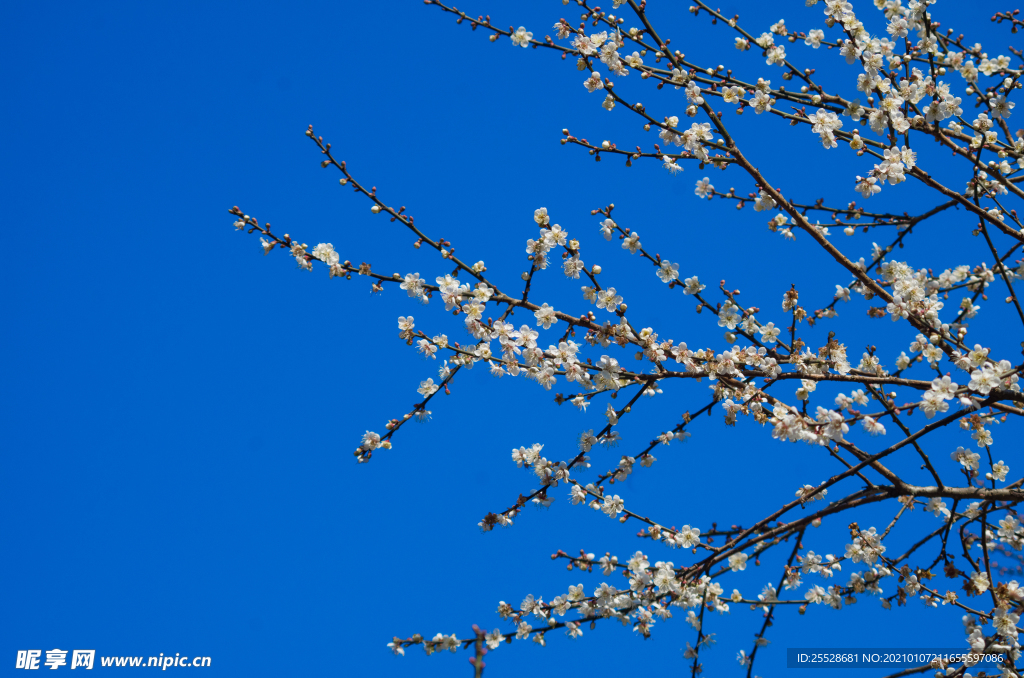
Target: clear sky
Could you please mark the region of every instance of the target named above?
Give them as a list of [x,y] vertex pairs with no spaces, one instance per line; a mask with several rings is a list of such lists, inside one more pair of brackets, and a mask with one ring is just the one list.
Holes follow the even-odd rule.
[[[570,571],[548,557],[558,549],[627,555],[638,549],[681,565],[690,556],[635,539],[636,529],[559,499],[548,511],[529,507],[510,529],[481,534],[476,522],[536,485],[509,457],[511,448],[541,442],[557,458],[581,430],[603,426],[603,402],[583,415],[531,382],[491,378],[483,367],[458,376],[450,396],[434,398],[432,421],[403,428],[392,449],[359,466],[351,455],[363,432],[409,411],[419,382],[437,372],[397,338],[396,316],[414,314],[423,330],[465,336],[438,303],[423,308],[393,288],[372,298],[365,278],[348,282],[299,271],[283,251],[263,258],[257,237],[234,231],[227,210],[234,205],[306,243],[332,242],[343,258],[430,279],[447,271],[435,254],[413,249],[410,233],[370,214],[368,201],[342,188],[303,131],[312,122],[358,178],[394,205],[405,205],[427,234],[452,240],[464,260],[484,259],[494,280],[515,290],[539,206],[583,243],[587,263],[600,262],[628,301],[632,320],[695,346],[725,346],[714,320],[657,281],[651,268],[601,238],[590,210],[615,202],[617,222],[640,231],[646,245],[714,286],[723,278],[752,305],[775,310],[792,282],[812,309],[823,306],[847,276],[805,237],[789,243],[765,228],[766,216],[693,196],[694,181],[708,174],[719,189],[753,190],[744,174],[696,169],[672,177],[656,163],[595,162],[579,148],[559,146],[560,130],[629,147],[654,141],[626,111],[604,111],[569,59],[495,43],[420,2],[287,2],[7,4],[0,32],[3,302],[0,485],[0,676],[10,673],[19,649],[95,649],[98,655],[201,655],[213,658],[203,675],[469,675],[468,654],[395,658],[384,647],[393,635],[469,634],[471,624],[495,628],[497,601],[563,594],[570,583],[596,587],[604,578]],[[693,438],[664,450],[655,468],[634,474],[620,492],[667,524],[748,523],[839,470],[819,449],[774,441],[750,420],[727,430],[718,409],[692,427]],[[955,612],[913,606],[884,613],[867,598],[849,609],[780,610],[755,673],[781,676],[787,647],[962,645]],[[487,676],[520,676],[524,671],[685,672],[681,650],[695,635],[679,613],[645,642],[629,629],[604,625],[574,641],[555,633],[546,648],[514,643],[489,654]],[[744,148],[789,196],[844,204],[856,198],[852,176],[872,166],[843,147],[825,153],[811,132],[749,115],[733,123]],[[707,64],[724,63],[750,76],[779,77],[756,53],[737,53],[728,30],[687,14],[684,2],[649,2],[676,47]],[[899,253],[913,265],[940,268],[987,258],[983,243],[963,238],[972,221],[952,209]],[[623,423],[623,454],[636,449],[707,402],[706,384],[672,385]],[[933,10],[942,22],[998,54],[1020,39],[987,19],[1006,3],[942,1]],[[464,10],[543,35],[575,10],[556,1],[465,1]],[[715,675],[740,675],[735,653],[750,650],[762,614],[736,605],[728,618],[710,620],[720,642],[704,659]],[[733,2],[721,8],[759,33],[783,16],[794,31],[825,27],[821,9],[786,3]],[[867,319],[863,300],[808,339],[837,328],[854,356],[891,322]],[[795,44],[788,49],[801,63],[817,63],[850,95],[857,72],[836,54]],[[579,311],[578,287],[554,269],[539,277],[532,298]],[[621,88],[659,115],[682,114],[681,91],[656,91],[634,75]],[[885,190],[872,208],[920,213],[937,203],[911,183]],[[751,595],[779,577],[779,555],[729,581]],[[823,525],[806,544],[819,553],[842,553],[846,525]],[[836,241],[856,259],[894,235],[879,232]],[[932,515],[914,515],[893,543],[934,528]],[[914,337],[904,328],[880,353],[889,365]],[[882,528],[891,516],[866,513],[857,519]],[[977,332],[997,330],[1000,319],[981,315]],[[928,168],[941,177],[948,158],[935,155]],[[601,472],[618,453],[603,452],[595,464]],[[880,16],[861,1],[859,12],[880,23]]]

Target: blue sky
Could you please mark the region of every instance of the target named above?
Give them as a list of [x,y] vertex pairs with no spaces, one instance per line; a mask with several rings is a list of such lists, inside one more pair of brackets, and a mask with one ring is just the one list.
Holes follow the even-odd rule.
[[[694,345],[722,346],[720,329],[633,257],[600,238],[591,210],[615,202],[617,221],[640,232],[646,245],[712,285],[723,278],[751,304],[774,310],[792,282],[815,309],[848,277],[805,237],[792,244],[765,229],[765,215],[695,199],[692,184],[707,173],[719,189],[753,190],[745,175],[687,169],[675,178],[650,161],[631,167],[558,144],[562,131],[630,147],[655,141],[624,111],[604,112],[573,65],[548,52],[514,49],[417,2],[253,3],[10,4],[1,30],[3,220],[7,241],[0,273],[5,293],[0,528],[5,545],[0,613],[0,674],[7,675],[18,649],[96,649],[98,655],[189,654],[213,657],[209,675],[445,675],[468,670],[467,655],[394,658],[384,647],[393,635],[468,633],[472,623],[495,628],[497,601],[558,595],[571,583],[596,587],[602,576],[569,572],[548,557],[559,548],[684,562],[686,554],[658,550],[632,536],[637,530],[560,500],[548,510],[526,510],[511,529],[481,534],[476,522],[535,485],[509,459],[510,448],[541,442],[551,451],[570,446],[579,430],[601,427],[603,403],[582,415],[530,382],[493,379],[481,368],[459,376],[449,397],[434,399],[432,422],[404,427],[391,450],[360,466],[350,456],[363,432],[409,410],[419,381],[437,373],[397,339],[396,316],[415,314],[424,331],[456,334],[460,321],[390,290],[372,298],[364,278],[347,282],[298,271],[284,252],[262,258],[257,238],[234,231],[227,209],[234,205],[307,243],[332,242],[343,258],[431,278],[446,270],[406,232],[370,214],[367,201],[343,189],[302,131],[312,122],[358,179],[410,212],[429,235],[450,239],[466,260],[485,259],[492,279],[514,291],[540,205],[584,245],[584,260],[599,262],[629,302],[631,320]],[[717,412],[694,425],[691,441],[665,449],[653,473],[640,471],[621,487],[646,512],[672,524],[747,523],[838,470],[818,449],[776,442],[749,420],[727,430]],[[883,613],[868,599],[846,610],[781,611],[756,672],[767,677],[785,672],[785,647],[883,646],[898,633],[907,645],[960,644],[956,613],[909,608]],[[644,642],[627,628],[598,628],[576,641],[554,637],[546,647],[506,645],[488,657],[487,676],[513,676],[535,668],[684,671],[681,649],[694,635],[678,614]],[[747,115],[733,123],[744,148],[789,196],[843,204],[855,198],[851,177],[872,165],[842,148],[825,153],[813,134]],[[772,75],[757,54],[733,51],[731,33],[686,14],[685,3],[651,3],[652,11],[686,54],[756,75]],[[983,242],[947,245],[973,226],[963,213],[949,210],[901,253],[912,265],[940,268],[987,258]],[[707,403],[706,384],[673,385],[622,424],[625,453]],[[467,2],[466,11],[544,34],[573,8],[554,2]],[[735,652],[750,649],[761,613],[736,608],[709,628],[720,638],[705,665],[739,674]],[[723,5],[757,34],[783,16],[794,31],[823,27],[822,10],[793,2]],[[998,55],[1015,36],[988,23],[995,3],[977,2],[969,20],[945,15],[953,3],[938,3],[936,16]],[[888,320],[867,320],[862,301],[833,322],[854,356],[882,330],[894,336]],[[886,190],[870,207],[920,213],[938,202],[910,183]],[[630,79],[622,87],[660,115],[681,114],[680,94]],[[538,279],[532,298],[579,309],[577,288],[554,269]],[[834,53],[812,53],[800,43],[789,48],[803,64],[822,60],[850,94],[856,72]],[[780,575],[776,555],[731,583],[752,594]],[[806,544],[818,552],[841,552],[845,525],[825,525]],[[839,241],[856,259],[891,235],[874,232]],[[890,364],[913,338],[906,330],[881,352]],[[981,314],[974,331],[990,337],[1002,318]],[[932,516],[914,515],[905,538],[935,526]],[[925,159],[935,176],[955,176],[939,155]],[[865,513],[861,524],[883,524],[890,515]]]

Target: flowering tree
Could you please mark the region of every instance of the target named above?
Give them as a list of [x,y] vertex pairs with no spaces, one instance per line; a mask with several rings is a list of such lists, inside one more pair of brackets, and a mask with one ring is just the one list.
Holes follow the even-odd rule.
[[[672,175],[688,166],[729,172],[749,189],[718,191],[709,176],[696,180],[695,199],[726,201],[764,214],[769,230],[788,239],[805,236],[817,244],[821,269],[845,273],[806,309],[796,287],[779,283],[774,312],[743,304],[738,290],[709,286],[643,245],[638,232],[615,221],[612,204],[594,210],[601,236],[651,264],[650,282],[688,296],[702,320],[725,330],[720,346],[705,349],[659,332],[657,318],[635,318],[600,265],[584,263],[584,248],[541,206],[532,215],[537,231],[524,248],[529,267],[515,286],[506,271],[491,272],[360,182],[311,126],[306,133],[344,185],[369,201],[371,213],[415,234],[414,247],[440,253],[438,270],[401,275],[347,260],[328,242],[311,247],[234,207],[235,228],[258,234],[265,254],[284,248],[306,272],[322,267],[331,278],[368,277],[375,293],[390,287],[459,318],[447,329],[440,314],[428,333],[411,315],[398,316],[399,339],[439,367],[419,384],[420,403],[378,432],[367,430],[353,455],[361,464],[387,452],[407,421],[429,419],[431,402],[464,370],[481,363],[496,377],[525,377],[546,390],[562,385],[555,401],[601,412],[603,425],[579,433],[577,450],[545,452],[543,443],[512,444],[511,462],[535,476],[540,486],[481,518],[482,531],[510,525],[527,505],[567,500],[621,522],[635,521],[648,548],[624,556],[556,553],[570,568],[621,578],[498,604],[504,626],[472,634],[396,637],[387,646],[397,655],[418,644],[429,653],[470,649],[475,675],[483,674],[485,652],[517,639],[545,645],[556,631],[575,639],[597,623],[618,621],[647,638],[657,622],[681,615],[694,631],[684,653],[692,674],[699,674],[714,635],[705,615],[739,605],[761,610],[764,621],[751,647],[736,657],[749,677],[778,606],[836,608],[873,595],[886,609],[918,599],[929,607],[958,607],[964,614],[965,650],[1002,656],[985,670],[1013,677],[1019,656],[1018,627],[1024,592],[994,557],[1018,561],[1024,537],[1015,506],[1024,499],[1023,478],[1013,479],[1007,461],[1013,446],[994,452],[993,427],[1024,414],[1018,375],[1024,364],[1013,353],[1024,319],[1014,285],[1024,274],[1019,255],[1024,229],[1011,203],[1024,199],[1024,131],[1011,131],[1012,91],[1021,87],[1022,52],[994,57],[940,26],[926,1],[876,0],[868,11],[837,0],[800,17],[825,27],[793,32],[781,20],[759,35],[699,0],[689,9],[697,20],[724,27],[738,51],[761,51],[765,66],[747,76],[674,50],[667,29],[653,25],[644,0],[612,0],[614,14],[578,0],[579,21],[559,20],[542,40],[523,27],[506,29],[433,0],[429,7],[513,47],[550,50],[574,61],[587,92],[597,93],[605,110],[626,110],[655,140],[631,150],[609,141],[594,144],[563,129],[562,144],[583,147],[592,157],[659,163]],[[673,516],[643,516],[643,496],[621,497],[612,486],[656,462],[655,451],[690,436],[697,415],[718,412],[731,427],[743,418],[781,445],[800,443],[834,460],[835,474],[821,482],[799,479],[787,504],[729,527],[672,524]],[[853,153],[864,162],[862,176],[839,178],[862,204],[828,205],[813,196],[783,195],[776,179],[755,167],[728,121],[731,115],[755,115],[767,130],[788,122],[795,134],[817,134],[825,153]],[[670,383],[695,384],[707,379],[713,396],[666,431],[613,461],[600,457],[604,472],[589,471],[596,449],[620,444],[619,421]],[[924,223],[953,209],[980,256],[941,271],[902,261],[895,254]],[[729,586],[729,577],[772,550],[782,554],[776,583],[751,596]],[[879,339],[856,358],[829,324],[840,308],[855,308]],[[582,294],[575,308],[556,308],[532,292],[534,278],[557,267]],[[935,525],[911,537],[902,553],[886,547],[913,510],[934,514]],[[846,544],[810,544],[808,531],[824,519],[850,521]],[[848,65],[845,77],[827,85],[797,62],[816,56]],[[856,256],[835,238],[877,231],[892,241]],[[987,313],[1003,315],[1001,336],[967,336],[985,301]],[[667,89],[660,110],[624,99],[626,84],[640,91]],[[929,157],[959,173],[958,184],[943,183],[921,162]],[[944,675],[961,675],[981,660],[975,657],[957,665],[922,665],[908,673],[945,669]],[[899,198],[906,182],[925,188],[931,200]],[[887,522],[866,527],[856,523],[869,507]],[[900,211],[874,211],[865,205],[892,197]],[[1016,32],[1021,23],[1011,11],[992,18]],[[445,335],[464,329],[472,339],[461,343]],[[683,550],[682,565],[666,560],[671,549]],[[949,447],[939,431],[963,438]],[[630,370],[626,356],[642,361]]]

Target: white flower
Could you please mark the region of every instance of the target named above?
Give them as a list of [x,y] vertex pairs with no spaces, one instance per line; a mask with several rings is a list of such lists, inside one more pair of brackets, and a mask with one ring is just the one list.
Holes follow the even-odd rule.
[[603,512],[610,517],[615,517],[624,510],[624,502],[618,495],[614,495],[611,497],[605,497],[603,505],[601,507],[602,512]]
[[588,496],[585,490],[580,485],[573,485],[570,494],[570,499],[574,505],[587,502],[587,496]]
[[1009,472],[1009,467],[1004,464],[1003,460],[1001,460],[992,465],[992,473],[987,473],[986,476],[989,479],[995,479],[1005,483],[1007,473]]
[[543,325],[544,329],[549,329],[551,325],[557,323],[558,319],[555,314],[555,310],[546,303],[544,303],[541,308],[534,312],[538,327]]
[[756,89],[753,100],[752,101],[756,114],[760,114],[772,111],[772,105],[776,101],[769,96],[771,95],[760,89]]
[[524,48],[528,47],[533,37],[533,33],[526,31],[525,27],[520,26],[510,37],[514,46],[520,46]]
[[740,87],[728,87],[723,89],[723,102],[730,104],[736,104],[743,101],[746,91]]
[[818,109],[818,111],[808,116],[808,120],[812,123],[812,131],[819,134],[824,148],[834,148],[837,146],[834,135],[835,130],[842,128],[843,123],[835,113],[822,109]]
[[930,512],[937,517],[942,516],[950,517],[950,511],[946,508],[946,504],[939,497],[934,497],[929,500],[925,510]]
[[623,241],[622,244],[622,249],[628,249],[631,254],[635,254],[642,246],[639,240],[639,234],[633,230]]
[[497,628],[485,635],[487,647],[492,650],[497,648],[505,638]]
[[[795,496],[799,499],[803,500],[803,498],[812,492],[817,489],[815,485],[806,484],[795,492]],[[805,501],[814,501],[823,500],[828,493],[828,489],[823,489],[816,493]],[[813,552],[809,552],[809,554],[813,554]]]
[[765,325],[759,326],[758,331],[761,335],[761,339],[763,343],[770,344],[776,342],[781,330],[775,327],[773,322],[770,322]]
[[361,448],[365,450],[373,450],[377,448],[380,443],[381,439],[377,433],[370,431],[366,431],[361,442]]
[[865,199],[868,198],[881,191],[881,187],[878,183],[878,180],[873,176],[862,178],[858,176],[857,179],[858,182],[855,188],[856,191],[860,192]]
[[400,289],[406,290],[409,297],[421,297],[424,293],[423,282],[419,277],[419,273],[409,273],[404,278],[403,282],[399,284]]
[[439,385],[435,384],[432,378],[428,378],[427,380],[420,382],[417,392],[426,397],[432,395],[439,389]]
[[754,205],[755,212],[774,210],[777,206],[776,201],[768,194],[764,191],[760,191]]
[[602,290],[597,293],[597,308],[605,309],[610,312],[614,312],[623,299],[620,295],[617,295],[616,290],[613,286],[605,290]]
[[679,267],[678,263],[673,264],[666,260],[663,259],[657,271],[657,275],[664,283],[668,283],[673,280],[677,280],[679,276],[678,271]]
[[959,463],[965,468],[978,471],[980,458],[980,454],[966,450],[962,447],[958,447],[956,451],[951,454],[951,458]]
[[885,427],[870,416],[865,416],[862,422],[863,429],[873,436],[885,435]]
[[718,327],[727,327],[730,331],[735,329],[741,318],[738,307],[730,301],[726,301],[722,306],[718,314]]
[[695,81],[691,80],[686,87],[686,94],[689,104],[700,105],[704,103],[704,99],[700,95],[701,90]]
[[681,548],[691,548],[700,543],[699,535],[701,531],[697,528],[692,528],[688,525],[685,525],[678,530],[675,536],[675,541]]
[[564,261],[563,268],[565,275],[570,278],[579,279],[580,273],[585,268],[584,263],[577,254]]
[[994,388],[998,387],[1001,381],[994,367],[989,364],[985,364],[982,368],[971,373],[971,379],[968,385],[970,390],[986,395]]
[[766,63],[768,65],[779,64],[780,66],[784,66],[786,57],[784,46],[778,45],[780,46],[774,46],[768,49],[766,53],[767,58]]
[[699,293],[705,289],[707,286],[700,283],[697,276],[693,276],[693,277],[685,279],[684,283],[685,285],[684,294],[689,295],[694,295]]
[[1004,95],[1000,95],[989,99],[988,102],[992,110],[993,117],[1005,119],[1011,117],[1011,110],[1015,107],[1015,103],[1007,101],[1006,96]]
[[1005,608],[999,608],[994,612],[992,623],[997,632],[1006,637],[1017,639],[1018,633],[1016,626],[1019,621],[1019,616],[1008,612]]
[[339,263],[340,257],[338,253],[334,249],[332,243],[320,243],[314,248],[312,253],[314,257],[320,260],[329,266],[332,266]]

